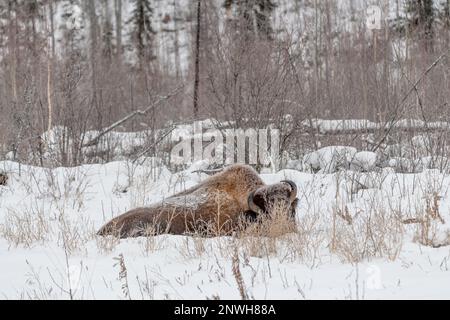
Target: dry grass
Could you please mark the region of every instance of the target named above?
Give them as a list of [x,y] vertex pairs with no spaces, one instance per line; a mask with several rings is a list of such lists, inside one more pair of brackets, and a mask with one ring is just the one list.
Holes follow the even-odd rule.
[[115,266],[119,266],[119,281],[121,281],[122,285],[121,287],[124,297],[130,300],[131,300],[128,277],[128,272],[125,263],[124,257],[122,253],[118,255],[120,256],[114,258],[115,261],[118,261],[114,264],[114,268]]
[[[269,208],[270,216],[262,217],[255,223],[245,225],[246,227],[243,231],[236,234],[236,238],[237,244],[244,254],[251,257],[257,257],[261,258],[278,256],[282,259],[286,258],[286,252],[291,249],[285,249],[294,247],[298,244],[297,240],[300,240],[296,223],[289,215],[289,210],[283,205],[279,203],[275,203],[272,208]],[[230,256],[234,256],[233,251]]]
[[141,238],[139,242],[143,255],[147,256],[151,253],[166,248],[167,241],[167,235],[158,235],[158,234],[156,230],[153,226],[148,226],[148,227],[145,231],[145,237]]
[[248,296],[246,286],[241,273],[239,264],[240,265],[238,249],[235,245],[234,254],[232,258],[232,271],[238,287],[240,295],[242,300],[248,300]]
[[95,232],[94,226],[90,219],[82,216],[74,220],[69,218],[64,211],[60,211],[58,219],[57,228],[58,235],[57,242],[58,246],[62,247],[66,250],[71,254],[79,251],[86,250],[86,245],[89,241],[93,239]]
[[0,225],[0,236],[8,241],[9,244],[15,246],[22,246],[28,248],[37,243],[43,243],[51,239],[52,233],[53,231],[49,220],[44,212],[44,208],[40,206],[36,205],[21,211],[18,210],[8,209],[3,221]]
[[106,254],[109,253],[113,252],[114,250],[120,242],[120,238],[117,237],[112,235],[108,235],[110,236],[97,236],[95,237],[96,245],[100,253]]
[[403,222],[405,224],[415,224],[415,231],[414,240],[419,243],[426,246],[437,247],[445,246],[450,244],[450,239],[448,238],[444,240],[439,238],[437,234],[437,230],[438,226],[445,223],[445,222],[440,213],[439,204],[440,196],[435,192],[426,196],[425,202],[425,206],[422,210],[418,210],[419,214],[417,217],[404,219]]
[[351,222],[347,219],[343,219],[339,215],[336,219],[336,229],[333,231],[330,248],[331,252],[336,254],[343,262],[352,263],[357,263],[366,259],[385,257],[391,260],[395,260],[398,256],[402,247],[404,231],[402,222],[393,214],[389,213],[381,207],[375,207],[370,209],[358,218]]
[[195,259],[201,257],[205,254],[211,252],[212,247],[208,245],[208,240],[199,233],[196,233],[189,236],[184,237],[182,243],[178,248],[180,255],[185,259]]

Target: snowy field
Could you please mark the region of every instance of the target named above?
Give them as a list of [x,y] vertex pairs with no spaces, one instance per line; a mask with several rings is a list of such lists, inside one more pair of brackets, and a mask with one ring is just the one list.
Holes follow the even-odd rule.
[[[245,1],[149,1],[144,9],[141,1],[61,1],[38,1],[31,7],[24,1],[13,1],[0,12],[0,60],[3,66],[0,75],[1,104],[0,138],[0,299],[450,299],[450,148],[448,16],[444,0],[413,7],[414,1],[300,1],[284,0],[255,2],[249,7]],[[258,233],[255,229],[230,236],[204,238],[197,234],[163,235],[124,239],[97,236],[97,230],[111,219],[131,209],[153,204],[208,179],[206,171],[218,169],[210,153],[251,160],[253,152],[239,153],[248,143],[250,147],[258,146],[259,173],[267,185],[290,179],[298,185],[296,227],[286,232],[272,219],[266,233]],[[190,163],[184,148],[181,157],[177,147],[193,145],[195,163]],[[188,114],[193,101],[195,117]]]
[[368,173],[346,170],[330,173],[308,173],[288,169],[260,175],[267,184],[286,179],[292,179],[299,187],[298,231],[276,238],[247,236],[207,238],[168,235],[120,240],[95,236],[95,232],[105,221],[129,209],[149,204],[189,187],[206,178],[207,174],[191,172],[194,167],[178,173],[172,173],[153,158],[134,162],[122,161],[69,168],[46,169],[28,166],[9,161],[0,162],[0,170],[8,173],[9,178],[6,186],[0,186],[0,298],[5,299],[228,299],[240,299],[243,291],[249,298],[262,299],[446,299],[450,298],[449,193],[450,177],[433,169],[411,174],[396,173],[390,168]]

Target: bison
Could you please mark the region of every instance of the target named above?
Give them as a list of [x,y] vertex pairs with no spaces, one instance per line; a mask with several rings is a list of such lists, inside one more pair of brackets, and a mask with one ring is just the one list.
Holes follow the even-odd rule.
[[184,191],[171,196],[156,204],[131,210],[113,219],[107,223],[98,231],[98,235],[113,235],[123,238],[165,233],[176,234],[197,233],[201,232],[210,235],[228,235],[243,228],[250,223],[256,223],[265,217],[270,217],[274,208],[284,208],[290,222],[295,225],[295,209],[297,205],[297,188],[295,183],[289,180],[284,180],[279,183],[267,186],[252,167],[245,165],[231,165],[221,172],[209,177],[197,185]]
[[8,177],[6,174],[7,173],[0,172],[0,186],[5,186],[7,185]]

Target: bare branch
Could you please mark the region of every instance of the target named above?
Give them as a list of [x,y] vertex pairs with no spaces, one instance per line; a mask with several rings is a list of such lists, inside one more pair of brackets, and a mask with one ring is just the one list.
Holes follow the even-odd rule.
[[153,143],[149,146],[147,147],[136,155],[134,160],[132,161],[133,163],[146,153],[156,146],[168,136],[172,133],[175,128],[175,126],[174,126],[171,128],[166,132],[159,138]]
[[148,106],[144,109],[140,109],[136,110],[119,120],[115,122],[103,130],[95,137],[82,145],[82,147],[87,147],[95,145],[98,143],[101,137],[108,133],[129,120],[139,115],[145,115],[151,110],[159,106],[163,102],[169,99],[179,92],[179,90],[185,86],[181,85],[170,92],[166,95],[162,96],[157,100]]
[[396,106],[393,115],[385,132],[383,136],[377,144],[372,151],[376,151],[384,142],[391,131],[395,124],[398,120],[399,111],[411,93],[418,89],[417,87],[431,70],[445,57],[447,56],[450,51],[446,51],[437,58],[421,75],[407,92]]

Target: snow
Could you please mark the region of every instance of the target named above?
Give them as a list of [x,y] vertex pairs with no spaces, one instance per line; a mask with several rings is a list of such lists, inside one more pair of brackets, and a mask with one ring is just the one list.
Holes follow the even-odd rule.
[[[449,170],[444,155],[450,150],[446,143],[437,144],[433,142],[442,137],[442,132],[431,132],[425,133],[421,120],[402,119],[395,125],[401,128],[409,122],[411,130],[416,129],[424,132],[405,139],[399,135],[382,144],[375,154],[371,153],[370,148],[377,144],[375,137],[376,133],[363,134],[365,130],[382,128],[385,124],[375,123],[365,120],[352,119],[342,120],[334,120],[312,119],[312,127],[320,133],[329,135],[347,133],[361,135],[360,142],[368,142],[366,149],[356,149],[346,146],[333,145],[317,150],[286,150],[280,160],[281,167],[303,171],[311,171],[325,173],[332,173],[342,168],[363,171],[375,170],[379,167],[385,167],[390,166],[402,172],[418,172],[424,169],[432,169],[437,168],[444,171]],[[112,131],[102,136],[97,144],[88,147],[84,147],[80,150],[86,163],[109,161],[122,161],[138,155],[146,151],[153,141],[158,141],[159,148],[170,150],[176,144],[181,150],[189,146],[192,140],[197,141],[209,142],[214,141],[210,146],[219,152],[227,147],[219,141],[224,130],[229,129],[238,130],[233,122],[224,122],[220,123],[215,119],[209,118],[204,120],[190,123],[169,123],[162,124],[164,129],[136,131],[138,132]],[[42,158],[53,165],[62,165],[57,160],[72,157],[71,152],[79,149],[74,147],[72,137],[63,126],[55,126],[49,131],[43,133],[41,137],[46,147]],[[193,153],[181,156],[174,151],[170,156],[172,160],[178,159],[183,164],[192,165],[192,171],[205,169],[212,163],[195,164],[199,156],[205,156],[198,153]],[[90,130],[78,137],[77,143],[81,142],[85,144],[99,135],[102,130]],[[0,145],[0,159],[14,160],[14,152]],[[450,129],[449,123],[444,122],[429,123],[428,128],[435,128],[445,130]],[[310,121],[305,121],[302,125],[311,126]],[[292,122],[291,118],[286,116],[286,123]],[[194,169],[197,164],[202,168]],[[30,158],[26,161],[38,160]],[[267,127],[274,126],[270,123]],[[28,156],[33,157],[33,153]]]
[[361,171],[370,171],[374,169],[377,163],[377,154],[373,152],[367,151],[361,151],[356,153],[355,153],[354,157],[351,161],[350,167],[352,170]]
[[[389,127],[390,123],[373,122],[366,119],[335,119],[331,120],[323,119],[313,119],[309,120],[303,120],[302,125],[316,130],[322,134],[332,134],[341,131],[364,130],[378,130]],[[435,129],[450,130],[450,125],[448,122],[432,122],[425,124],[422,120],[412,119],[399,119],[392,124],[393,128],[400,129],[423,129],[427,127],[431,129]]]
[[189,172],[199,171],[203,170],[207,170],[210,164],[210,163],[209,159],[205,159],[203,160],[197,161],[190,165],[188,169]]
[[405,173],[411,172],[416,173],[423,171],[423,166],[421,162],[402,157],[396,157],[389,159],[385,164],[385,166],[388,166],[395,169],[396,172]]
[[[120,268],[115,259],[123,253],[130,297],[134,299],[203,299],[218,296],[222,299],[239,299],[239,292],[232,271],[231,253],[238,247],[241,271],[249,296],[258,299],[353,299],[447,298],[450,293],[448,261],[450,257],[449,239],[450,199],[448,192],[450,177],[436,170],[428,170],[415,174],[396,173],[389,168],[376,172],[358,172],[344,169],[334,173],[308,173],[290,169],[260,175],[266,183],[274,183],[284,179],[292,179],[298,186],[299,205],[297,215],[300,233],[277,238],[273,252],[264,255],[264,247],[259,241],[272,242],[268,239],[221,237],[203,239],[187,236],[163,235],[148,238],[118,239],[97,237],[94,232],[109,219],[129,209],[158,202],[177,192],[188,188],[206,178],[205,174],[191,173],[192,168],[173,174],[156,159],[150,158],[134,164],[126,161],[85,165],[79,167],[48,169],[23,165],[10,161],[0,162],[0,168],[9,175],[8,185],[0,187],[0,296],[8,298],[70,299],[69,286],[75,299],[127,299],[122,288],[125,279],[119,277]],[[438,248],[422,245],[417,239],[419,225],[397,225],[393,216],[400,214],[402,219],[420,217],[433,203],[433,195],[437,196],[440,214],[445,222],[431,221],[433,243],[444,245]],[[335,252],[330,252],[333,213],[345,207],[353,222],[351,226],[338,216],[336,229],[348,238],[342,238]],[[369,162],[373,160],[373,153],[357,153],[352,148],[328,148],[318,153],[328,158],[336,152],[347,160],[347,155]],[[368,224],[378,230],[371,236],[387,246],[380,249],[363,235]],[[11,235],[11,230],[19,234],[20,227],[27,232],[20,239]],[[400,234],[392,231],[397,227],[404,229]],[[349,258],[360,256],[357,263]],[[257,247],[250,246],[253,240]],[[373,225],[375,219],[382,219]]]
[[427,156],[421,158],[421,162],[425,168],[430,169],[437,169],[442,171],[443,172],[449,173],[450,167],[450,163],[448,158],[447,157],[437,156]]
[[304,170],[303,169],[303,164],[301,160],[295,159],[289,159],[286,164],[286,168],[288,169],[292,169],[300,171]]
[[372,122],[368,120],[350,119],[336,120],[312,119],[311,122],[308,120],[303,121],[303,125],[313,128],[317,130],[321,133],[325,133],[343,130],[373,129],[379,128],[379,124]]
[[343,146],[329,146],[320,149],[314,152],[308,154],[304,156],[303,161],[304,165],[308,167],[308,166],[316,170],[320,170],[321,173],[331,173],[335,172],[339,168],[348,168],[350,163],[353,159],[357,151],[356,148]]

